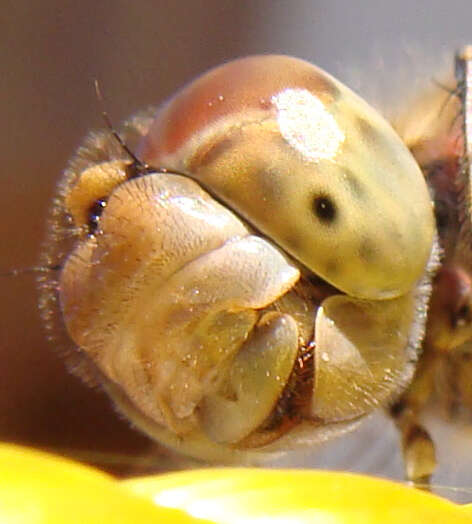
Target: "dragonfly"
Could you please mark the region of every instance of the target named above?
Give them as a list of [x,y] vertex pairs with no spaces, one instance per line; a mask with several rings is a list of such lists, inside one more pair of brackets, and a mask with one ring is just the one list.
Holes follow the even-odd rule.
[[435,445],[420,418],[434,394],[451,416],[470,410],[472,365],[469,342],[472,338],[470,243],[470,187],[471,49],[466,47],[456,55],[456,74],[453,88],[436,87],[390,125],[367,104],[329,74],[301,60],[281,56],[251,57],[226,64],[196,79],[162,107],[143,110],[116,130],[108,122],[105,131],[91,134],[69,164],[58,187],[38,272],[41,316],[56,348],[75,348],[69,359],[74,373],[104,388],[120,411],[145,434],[178,453],[210,463],[251,463],[346,432],[379,407],[385,409],[396,423],[402,439],[406,478],[421,486],[429,483],[436,467]]

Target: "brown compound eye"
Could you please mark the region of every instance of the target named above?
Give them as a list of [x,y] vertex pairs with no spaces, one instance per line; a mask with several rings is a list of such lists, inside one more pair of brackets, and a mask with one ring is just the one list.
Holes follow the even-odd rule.
[[65,200],[65,206],[68,212],[71,216],[76,227],[83,229],[86,234],[90,234],[94,232],[97,226],[99,217],[106,204],[107,196],[120,184],[128,179],[127,173],[127,169],[130,163],[122,160],[117,160],[100,163],[86,169],[80,173],[75,184],[71,188],[66,195]]
[[399,297],[410,291],[422,273],[429,257],[434,233],[434,220],[430,198],[422,173],[409,152],[390,127],[376,112],[346,87],[316,67],[301,60],[282,56],[256,56],[228,63],[207,73],[179,92],[158,111],[137,149],[140,160],[150,165],[165,165],[168,169],[191,174],[258,230],[311,271],[345,293],[359,298],[376,300]]

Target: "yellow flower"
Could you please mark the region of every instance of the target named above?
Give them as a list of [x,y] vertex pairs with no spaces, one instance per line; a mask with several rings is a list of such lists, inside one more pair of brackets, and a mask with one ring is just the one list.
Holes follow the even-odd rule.
[[248,523],[252,524],[279,523],[357,524],[419,522],[449,524],[472,523],[472,507],[457,505],[436,496],[388,481],[354,474],[309,470],[271,470],[242,468],[208,469],[152,476],[119,481],[95,469],[58,457],[26,448],[5,444],[0,446],[0,522],[5,524],[112,523],[218,523],[225,524]]

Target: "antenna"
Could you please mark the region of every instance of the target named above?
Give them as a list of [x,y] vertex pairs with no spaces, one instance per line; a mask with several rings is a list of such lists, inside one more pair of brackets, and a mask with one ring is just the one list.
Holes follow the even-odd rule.
[[94,82],[97,99],[100,106],[100,110],[101,114],[106,126],[109,130],[120,146],[128,155],[133,161],[137,165],[143,168],[143,171],[146,171],[150,169],[150,166],[140,160],[129,148],[115,129],[107,112],[104,108],[104,100],[100,88],[99,83],[97,79],[95,79]]
[[138,167],[139,175],[143,175],[151,173],[163,173],[171,175],[175,175],[185,177],[190,179],[197,183],[200,187],[208,193],[219,203],[225,207],[230,207],[233,213],[245,223],[250,225],[260,236],[265,237],[267,236],[240,212],[230,205],[203,181],[194,175],[187,172],[181,172],[174,169],[158,166],[151,166],[137,157],[128,147],[115,129],[107,112],[104,108],[104,100],[100,89],[98,80],[96,78],[94,82],[97,99],[100,105],[100,111],[103,119],[107,127],[110,131],[112,135],[123,149],[133,161],[134,164]]

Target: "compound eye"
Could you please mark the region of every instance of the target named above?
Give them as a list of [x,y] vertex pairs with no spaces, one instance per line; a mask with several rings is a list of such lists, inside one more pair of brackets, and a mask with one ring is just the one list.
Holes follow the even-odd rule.
[[354,93],[323,71],[304,61],[284,56],[258,56],[238,60],[212,70],[182,90],[159,110],[137,149],[139,158],[151,166],[164,165],[171,170],[190,173],[231,209],[305,267],[341,291],[355,297],[375,300],[399,297],[412,289],[422,274],[430,254],[434,233],[434,220],[430,196],[422,173],[410,152],[388,123]]

